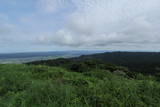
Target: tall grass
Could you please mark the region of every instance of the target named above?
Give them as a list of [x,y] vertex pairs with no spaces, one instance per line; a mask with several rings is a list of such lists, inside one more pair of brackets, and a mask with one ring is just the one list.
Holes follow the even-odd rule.
[[0,65],[0,107],[148,107],[160,107],[160,83],[153,77],[149,77],[141,75],[137,75],[137,79],[132,79],[117,75],[110,72],[106,70],[94,70],[94,69],[89,72],[82,73],[70,72],[62,68],[43,66],[19,65]]

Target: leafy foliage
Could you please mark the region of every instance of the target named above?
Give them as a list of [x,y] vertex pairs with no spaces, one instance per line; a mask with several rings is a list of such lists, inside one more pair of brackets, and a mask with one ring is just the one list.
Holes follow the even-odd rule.
[[90,55],[82,55],[81,57],[75,58],[74,59],[74,60],[78,60],[85,61],[83,60],[93,59],[100,60],[106,63],[109,63],[117,65],[122,66],[128,67],[132,72],[136,72],[145,74],[149,75],[147,74],[155,75],[159,74],[160,70],[159,67],[160,69],[160,52],[105,52],[107,53],[102,53]]
[[[135,78],[130,78],[116,74],[111,72],[111,68],[113,69],[114,67],[102,69],[99,68],[101,64],[97,66],[92,62],[88,61],[82,64],[80,62],[75,64],[80,64],[78,67],[71,70],[67,68],[73,66],[60,67],[62,66],[56,67],[52,67],[41,65],[0,65],[0,107],[143,107],[147,106],[154,107],[160,107],[160,84],[157,79],[153,76],[145,76],[142,74],[135,74]],[[73,70],[79,71],[81,72],[69,72]],[[123,68],[117,67],[119,70]],[[87,71],[82,70],[85,68]],[[83,69],[79,69],[82,67]]]
[[[108,52],[106,53],[102,53],[90,55],[83,55],[79,57],[75,58],[65,59],[61,59],[42,61],[38,61],[27,63],[29,64],[40,65],[55,66],[59,66],[65,68],[66,68],[69,70],[80,72],[84,72],[94,68],[95,69],[104,69],[109,70],[113,72],[117,70],[120,70],[126,72],[128,76],[134,78],[136,74],[137,73],[141,73],[145,75],[153,75],[159,77],[160,71],[160,53],[158,52]],[[114,66],[117,65],[119,66]]]

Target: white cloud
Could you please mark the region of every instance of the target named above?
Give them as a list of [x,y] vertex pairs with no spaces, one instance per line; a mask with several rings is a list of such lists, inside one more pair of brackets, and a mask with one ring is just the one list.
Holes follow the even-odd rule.
[[[76,8],[74,12],[70,14],[68,18],[67,25],[65,26],[52,36],[46,37],[45,37],[44,41],[42,38],[43,43],[46,41],[54,44],[61,45],[85,47],[93,47],[97,46],[99,47],[114,46],[112,45],[119,47],[124,45],[128,45],[129,48],[131,46],[129,45],[136,46],[138,49],[137,45],[140,46],[145,46],[148,42],[151,46],[156,44],[160,46],[160,43],[158,43],[160,40],[160,31],[157,29],[160,29],[160,1],[158,0],[119,0],[121,1],[115,0],[72,0]],[[47,39],[48,37],[49,41]]]

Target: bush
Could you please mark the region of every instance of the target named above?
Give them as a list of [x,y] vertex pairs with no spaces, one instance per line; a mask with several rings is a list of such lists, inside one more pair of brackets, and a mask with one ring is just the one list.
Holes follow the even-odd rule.
[[60,67],[37,66],[23,65],[0,65],[0,107],[147,107],[145,106],[154,107],[160,107],[160,83],[152,76],[146,76],[142,74],[137,74],[134,79],[126,78],[123,76],[115,74],[107,70],[97,69],[93,68],[86,72],[82,69],[88,69],[88,66],[81,65],[81,63],[79,63],[77,71],[80,72],[70,72]]
[[84,72],[85,72],[89,71],[89,67],[84,63],[74,63],[76,64],[72,64],[70,67],[70,70],[81,73]]

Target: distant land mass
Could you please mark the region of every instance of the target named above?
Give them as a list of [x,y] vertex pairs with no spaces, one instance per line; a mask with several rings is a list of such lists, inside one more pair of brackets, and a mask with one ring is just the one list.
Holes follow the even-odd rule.
[[106,52],[103,50],[98,51],[94,50],[90,51],[84,50],[80,51],[58,51],[42,52],[32,52],[16,53],[6,53],[0,54],[0,64],[11,63],[21,63],[33,61],[44,60],[52,59],[61,58],[66,58],[77,57],[83,55],[87,55],[97,53]]

